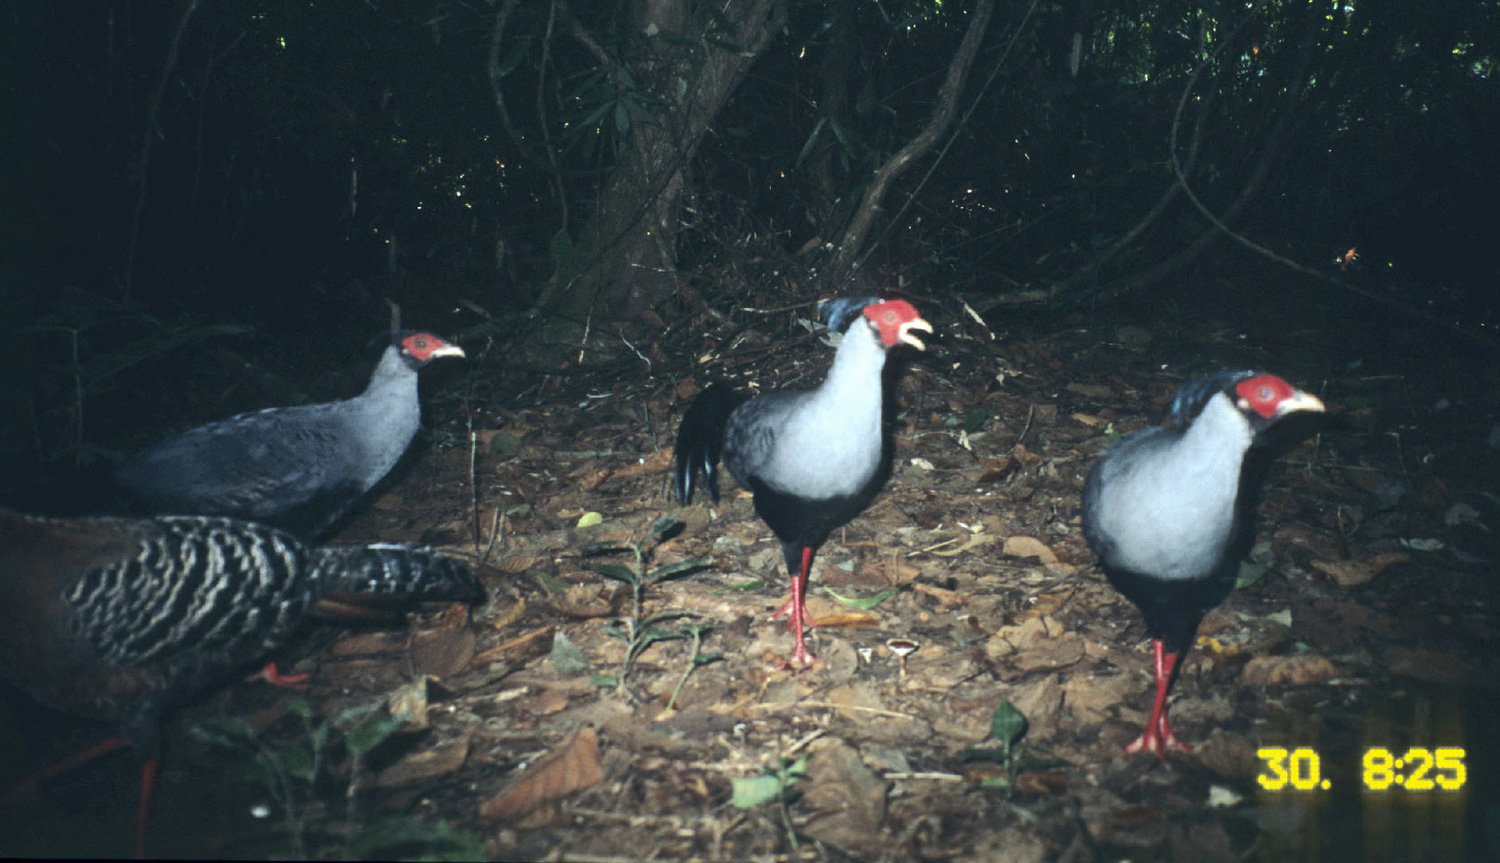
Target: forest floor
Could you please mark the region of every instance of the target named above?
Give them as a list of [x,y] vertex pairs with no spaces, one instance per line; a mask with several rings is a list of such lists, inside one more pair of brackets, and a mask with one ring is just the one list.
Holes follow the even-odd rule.
[[[1342,301],[1258,297],[1255,317],[1187,302],[1106,317],[1026,320],[987,329],[956,300],[917,301],[937,331],[927,353],[904,355],[896,399],[893,475],[874,504],[822,547],[810,583],[812,668],[795,672],[776,667],[792,646],[785,620],[768,620],[788,591],[779,546],[727,474],[720,503],[678,507],[671,493],[671,440],[689,398],[711,376],[769,389],[818,383],[832,351],[794,320],[812,311],[705,313],[645,349],[646,362],[608,380],[576,374],[535,378],[471,415],[455,397],[428,404],[429,443],[334,540],[423,542],[475,563],[493,598],[470,616],[461,606],[425,615],[408,628],[345,634],[297,663],[315,676],[302,696],[244,683],[173,722],[148,838],[152,855],[225,857],[482,855],[501,860],[820,860],[1147,861],[1494,859],[1500,844],[1500,581],[1500,403],[1496,360],[1413,321],[1377,324],[1326,309]],[[1224,367],[1265,368],[1322,397],[1326,420],[1278,449],[1258,510],[1256,547],[1238,589],[1205,619],[1175,687],[1171,719],[1192,754],[1125,756],[1151,708],[1150,646],[1139,613],[1103,580],[1079,528],[1079,497],[1088,468],[1113,437],[1160,421],[1173,388],[1187,376]],[[128,755],[57,780],[0,815],[0,854],[120,854],[129,848],[138,774]],[[1396,755],[1463,747],[1464,788],[1366,790],[1366,753],[1382,746]],[[641,572],[705,557],[706,566],[643,587],[634,650],[629,643],[633,588],[590,567],[637,564],[633,552],[588,554],[589,544],[641,544],[665,515],[682,525],[645,552]],[[992,722],[1005,701],[1025,716],[1026,729],[1007,756]],[[1286,788],[1266,789],[1273,747],[1288,750]],[[1425,775],[1449,783],[1459,772],[1448,766]]]

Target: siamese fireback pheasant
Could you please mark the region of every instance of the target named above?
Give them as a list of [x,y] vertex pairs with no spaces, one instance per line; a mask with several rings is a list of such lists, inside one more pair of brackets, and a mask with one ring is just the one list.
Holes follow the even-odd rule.
[[421,423],[416,372],[431,361],[443,357],[464,357],[462,349],[426,332],[402,331],[395,335],[362,394],[348,400],[262,410],[243,414],[188,430],[124,460],[113,472],[114,481],[136,497],[149,513],[223,516],[259,521],[286,529],[308,540],[320,536],[391,470],[409,446]]
[[720,458],[739,482],[753,493],[754,508],[780,541],[791,580],[791,598],[775,616],[788,614],[794,641],[792,662],[804,666],[813,662],[804,642],[803,624],[811,624],[803,598],[813,556],[832,530],[848,522],[868,505],[882,483],[885,454],[883,372],[889,350],[901,344],[926,349],[916,331],[931,333],[933,329],[907,300],[833,299],[821,308],[831,331],[846,329],[825,382],[815,390],[777,392],[746,400],[718,382],[705,388],[684,414],[675,446],[677,495],[683,505],[691,501],[696,476],[701,470],[709,497],[717,502],[717,464]]
[[311,547],[287,532],[256,523],[209,517],[47,519],[0,509],[0,675],[52,708],[115,724],[125,739],[107,741],[69,764],[116,748],[129,740],[145,758],[136,845],[140,852],[163,720],[173,711],[242,676],[289,640],[319,601],[328,597],[352,606],[409,607],[427,601],[478,603],[486,593],[468,568],[429,551],[396,545]]
[[1141,736],[1126,747],[1127,753],[1150,752],[1164,760],[1167,749],[1191,751],[1176,738],[1167,720],[1167,700],[1180,657],[1190,646],[1202,616],[1227,596],[1238,568],[1237,550],[1245,526],[1241,506],[1243,462],[1257,435],[1294,412],[1324,411],[1322,401],[1273,375],[1250,371],[1224,371],[1187,381],[1177,390],[1165,425],[1137,432],[1109,448],[1091,469],[1081,501],[1084,535],[1113,586],[1140,609],[1153,642],[1155,695],[1151,716]]

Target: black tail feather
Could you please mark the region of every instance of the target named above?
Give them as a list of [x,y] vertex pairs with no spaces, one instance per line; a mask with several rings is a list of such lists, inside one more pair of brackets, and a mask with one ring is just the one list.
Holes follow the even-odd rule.
[[694,480],[701,468],[704,480],[703,485],[712,501],[718,502],[717,478],[719,461],[724,441],[726,425],[730,414],[747,399],[723,383],[712,383],[696,397],[682,417],[674,450],[675,462],[676,491],[679,503],[684,506],[691,502],[694,489]]
[[429,550],[389,544],[375,544],[367,546],[330,546],[317,549],[317,573],[322,595],[359,595],[378,605],[381,596],[411,602],[445,601],[477,604],[486,600],[486,591],[466,566]]

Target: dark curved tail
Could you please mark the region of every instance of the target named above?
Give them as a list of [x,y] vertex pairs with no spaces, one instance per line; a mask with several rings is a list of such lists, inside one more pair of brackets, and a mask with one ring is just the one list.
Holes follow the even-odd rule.
[[320,596],[363,606],[398,607],[424,602],[461,602],[476,604],[486,600],[486,591],[467,566],[429,550],[394,544],[374,544],[365,546],[329,546],[316,549],[315,575],[320,583]]
[[677,499],[682,506],[690,503],[693,495],[695,477],[701,468],[704,480],[703,484],[711,500],[718,502],[717,478],[719,461],[724,441],[726,425],[732,411],[747,399],[723,383],[712,383],[697,396],[684,414],[680,424],[674,450]]

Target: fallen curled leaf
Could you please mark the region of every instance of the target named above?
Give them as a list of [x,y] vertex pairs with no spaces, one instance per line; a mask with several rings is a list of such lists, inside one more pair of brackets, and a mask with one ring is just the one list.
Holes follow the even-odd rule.
[[499,557],[489,565],[501,572],[509,574],[522,574],[543,560],[540,556],[526,553],[510,553]]
[[663,449],[636,459],[616,469],[614,473],[615,477],[623,479],[643,474],[655,474],[667,470],[673,462],[673,454],[671,449]]
[[1021,464],[1035,464],[1042,461],[1041,456],[1033,453],[1022,444],[1016,444],[1012,449],[1010,455],[1012,459]]
[[906,561],[888,554],[879,554],[864,559],[856,569],[856,575],[866,582],[899,585],[913,582],[922,572],[918,567]]
[[436,779],[460,769],[466,761],[470,746],[470,737],[463,737],[440,744],[435,747],[418,751],[400,759],[377,775],[376,785],[383,788],[403,786]]
[[581,493],[590,493],[596,490],[615,473],[612,469],[605,467],[600,467],[588,472],[579,478],[579,489]]
[[1325,681],[1338,676],[1338,669],[1325,657],[1313,653],[1291,656],[1259,656],[1247,663],[1242,674],[1242,680],[1246,685],[1259,687],[1272,686],[1297,686]]
[[480,817],[489,820],[514,821],[546,803],[557,800],[567,794],[593,786],[603,780],[597,734],[592,728],[585,727],[578,730],[551,752],[541,758],[499,795],[481,804]]
[[963,606],[969,599],[968,595],[956,591],[938,587],[920,582],[914,582],[912,586],[915,591],[934,598],[945,608],[950,609]]
[[1022,558],[1035,557],[1045,564],[1056,563],[1058,559],[1055,553],[1044,543],[1032,537],[1018,535],[1009,537],[1005,541],[1001,552],[1007,556]]
[[982,459],[980,463],[981,473],[977,481],[978,485],[998,482],[1008,477],[1017,466],[1017,462],[1009,458],[994,458]]
[[1385,569],[1394,564],[1407,562],[1410,556],[1399,552],[1388,552],[1363,560],[1334,561],[1312,560],[1311,566],[1331,578],[1342,587],[1347,588],[1359,587],[1369,583]]
[[551,626],[544,626],[490,648],[476,655],[469,663],[470,667],[481,667],[504,658],[513,653],[518,654],[534,649],[539,641],[551,636],[556,629]]
[[411,653],[412,666],[419,673],[433,676],[440,679],[451,675],[467,667],[475,654],[478,639],[475,632],[465,629],[443,633],[439,636],[420,640],[413,647]]
[[501,630],[522,619],[526,609],[526,602],[524,598],[520,598],[509,606],[505,611],[494,613],[488,622],[494,630]]
[[951,557],[961,554],[978,547],[988,546],[994,542],[995,537],[987,534],[969,535],[962,544],[953,548],[946,548],[932,552],[935,556],[946,557]]
[[569,587],[562,597],[553,597],[551,604],[555,610],[568,617],[584,619],[608,616],[614,613],[614,606],[611,601],[612,596],[605,596],[605,585],[597,583],[576,584]]
[[1022,793],[1038,795],[1055,795],[1066,791],[1068,786],[1067,772],[1060,770],[1041,772],[1024,771],[1016,776],[1016,790]]
[[400,729],[409,732],[425,730],[428,726],[428,710],[427,677],[424,675],[400,687],[389,695],[387,701],[387,709],[391,715],[405,718]]
[[815,616],[814,625],[821,628],[868,628],[878,625],[880,618],[876,615],[865,612],[849,612]]
[[1116,394],[1114,388],[1108,385],[1100,384],[1091,384],[1079,382],[1069,382],[1064,386],[1067,391],[1092,399],[1106,399]]

